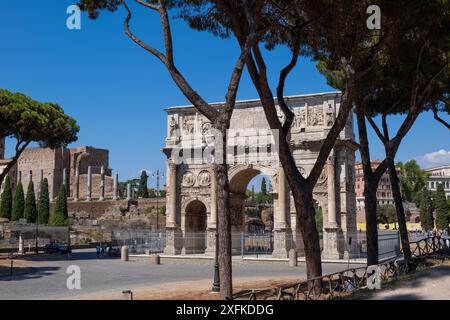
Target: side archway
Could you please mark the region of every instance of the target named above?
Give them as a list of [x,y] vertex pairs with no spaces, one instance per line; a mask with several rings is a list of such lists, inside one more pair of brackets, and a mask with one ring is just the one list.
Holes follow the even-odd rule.
[[207,214],[207,210],[205,205],[202,201],[198,200],[193,200],[186,205],[185,210],[185,234],[184,238],[186,254],[205,253],[206,245]]

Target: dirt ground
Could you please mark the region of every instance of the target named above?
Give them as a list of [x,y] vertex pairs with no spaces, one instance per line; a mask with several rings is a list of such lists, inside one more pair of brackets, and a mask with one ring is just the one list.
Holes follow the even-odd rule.
[[[148,286],[133,289],[134,300],[218,300],[220,295],[211,292],[212,280],[202,280],[200,281],[190,281],[169,283],[160,285]],[[276,286],[299,282],[300,278],[284,277],[278,277],[275,279],[267,280],[267,278],[239,278],[234,278],[234,291],[237,292],[242,290],[255,289],[264,289]],[[116,292],[114,293],[104,293],[80,297],[84,300],[112,300],[127,299],[124,296]]]

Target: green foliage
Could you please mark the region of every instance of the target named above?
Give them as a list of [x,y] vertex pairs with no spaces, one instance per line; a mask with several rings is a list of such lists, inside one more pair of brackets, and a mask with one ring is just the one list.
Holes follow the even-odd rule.
[[53,214],[50,218],[50,225],[53,226],[66,226],[69,224],[68,213],[67,200],[66,189],[64,185],[62,185],[58,193],[57,200],[56,199],[55,209]]
[[166,207],[164,204],[160,209],[160,213],[162,216],[166,216]]
[[79,127],[74,119],[65,114],[63,109],[59,105],[52,103],[42,103],[34,100],[20,93],[12,93],[4,89],[0,89],[0,136],[12,136],[23,142],[34,141],[40,142],[42,146],[53,148],[57,147],[61,145],[66,145],[77,140],[77,134],[79,131]]
[[9,176],[6,176],[4,187],[4,190],[1,196],[0,209],[0,217],[5,218],[9,220],[11,220],[12,210],[12,202],[13,204],[12,197],[12,193],[10,181]]
[[36,101],[25,95],[20,93],[13,93],[4,89],[0,89],[0,137],[8,137],[16,139],[16,153],[12,159],[11,164],[7,166],[0,175],[0,183],[28,145],[34,141],[39,143],[41,147],[47,147],[54,148],[68,144],[77,140],[77,135],[79,131],[79,127],[74,119],[65,114],[63,109],[59,105],[52,103],[43,103]]
[[397,217],[396,210],[394,206],[390,204],[385,204],[377,206],[377,220],[379,224],[388,224],[397,222]]
[[37,213],[36,198],[34,189],[34,185],[32,181],[29,182],[28,187],[25,203],[24,214],[24,218],[26,219],[28,223],[35,223],[37,218]]
[[321,207],[316,204],[315,207],[315,212],[316,210],[315,217],[316,227],[318,232],[320,233],[323,232],[323,211]]
[[18,220],[23,218],[24,216],[25,200],[24,195],[23,186],[21,182],[19,182],[16,188],[14,198],[12,212],[12,216],[11,221],[18,221]]
[[41,183],[40,191],[41,190],[40,194],[39,205],[39,223],[42,224],[48,224],[50,215],[50,203],[48,185],[48,181],[45,177]]
[[143,198],[149,198],[148,185],[148,176],[145,170],[143,170],[139,181],[138,191],[138,195]]
[[80,240],[80,244],[83,245],[88,245],[92,243],[92,240],[89,238],[83,238]]
[[420,202],[420,222],[423,230],[425,231],[429,231],[434,229],[434,216],[433,218],[434,204],[431,195],[430,191],[426,189],[425,189],[420,193],[422,194],[422,198]]
[[[401,183],[403,195],[404,200],[409,201],[416,201],[420,202],[420,192],[425,186],[427,181],[428,175],[426,171],[422,170],[415,160],[410,160],[404,164],[400,161],[397,165],[401,170],[402,174],[401,179]],[[418,205],[418,203],[415,204]]]
[[437,190],[434,197],[436,216],[436,228],[439,230],[445,230],[448,228],[450,221],[450,208],[447,201],[443,184],[439,184],[437,187]]

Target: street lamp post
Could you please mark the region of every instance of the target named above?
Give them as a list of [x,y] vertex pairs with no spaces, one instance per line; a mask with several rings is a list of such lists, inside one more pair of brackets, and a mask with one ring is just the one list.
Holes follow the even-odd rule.
[[159,168],[156,173],[157,174],[153,174],[152,177],[156,177],[157,184],[156,191],[156,229],[159,230],[159,202],[160,184],[160,178],[163,177],[164,177],[164,173],[160,173],[160,172]]
[[212,290],[214,292],[220,292],[220,283],[219,264],[218,260],[219,248],[219,242],[218,223],[218,217],[216,217],[216,221],[215,244],[215,257],[214,276],[214,280]]

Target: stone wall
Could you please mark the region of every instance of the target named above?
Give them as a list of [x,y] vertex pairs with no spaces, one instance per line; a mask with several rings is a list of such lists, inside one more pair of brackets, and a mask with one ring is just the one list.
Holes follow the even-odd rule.
[[17,167],[18,176],[21,177],[21,181],[26,193],[30,179],[30,171],[31,173],[36,195],[40,192],[40,187],[41,175],[48,180],[50,198],[52,199],[56,197],[62,183],[63,177],[63,168],[69,168],[70,154],[68,150],[64,148],[58,148],[53,150],[48,148],[30,148],[25,150],[18,160]]

